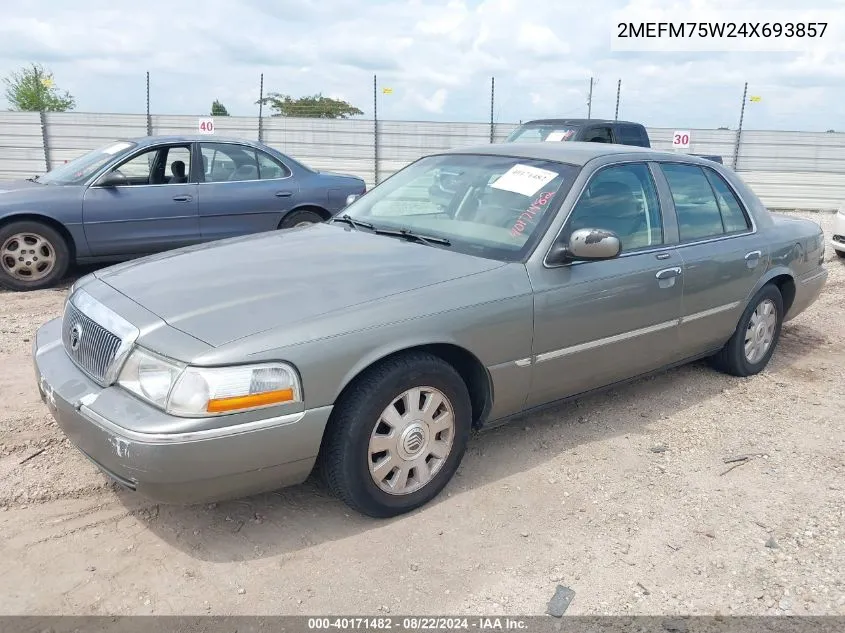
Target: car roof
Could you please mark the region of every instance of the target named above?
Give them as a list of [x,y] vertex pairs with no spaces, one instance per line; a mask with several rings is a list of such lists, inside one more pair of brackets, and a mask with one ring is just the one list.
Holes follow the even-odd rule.
[[520,124],[521,126],[537,124],[538,125],[575,125],[580,126],[590,124],[615,124],[644,126],[640,123],[622,120],[596,119],[560,118],[548,118],[544,119],[536,119],[524,122]]
[[261,146],[264,144],[257,141],[240,138],[215,135],[199,134],[191,134],[187,135],[168,135],[148,136],[129,138],[124,140],[135,143],[141,146],[145,146],[162,143],[213,142],[236,143],[253,146]]
[[627,145],[586,142],[532,142],[528,143],[501,143],[455,148],[440,153],[447,154],[477,154],[503,156],[531,159],[547,160],[581,166],[594,159],[607,156],[629,157],[645,160],[676,160],[680,158],[699,164],[711,164],[712,162],[692,155]]

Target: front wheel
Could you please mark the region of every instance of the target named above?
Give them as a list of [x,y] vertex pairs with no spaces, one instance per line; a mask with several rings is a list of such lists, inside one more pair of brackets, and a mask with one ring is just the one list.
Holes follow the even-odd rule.
[[68,245],[62,236],[52,227],[37,221],[23,220],[9,223],[0,228],[0,286],[17,291],[27,291],[47,288],[56,284],[65,274],[69,266],[70,254]]
[[372,517],[385,518],[399,515],[420,507],[435,497],[448,483],[457,469],[465,451],[471,428],[471,403],[466,385],[455,369],[440,358],[426,353],[411,353],[389,359],[363,373],[337,402],[321,453],[321,466],[324,478],[332,492],[355,510]]
[[759,290],[745,310],[733,335],[726,345],[711,360],[713,366],[720,371],[733,375],[743,377],[757,374],[765,368],[773,354],[779,338],[784,314],[782,294],[775,284],[769,283]]

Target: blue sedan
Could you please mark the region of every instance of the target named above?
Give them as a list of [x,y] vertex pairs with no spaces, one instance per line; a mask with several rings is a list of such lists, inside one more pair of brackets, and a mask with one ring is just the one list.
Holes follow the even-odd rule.
[[145,137],[114,142],[90,152],[43,175],[23,181],[0,182],[0,286],[19,291],[48,288],[62,278],[71,264],[121,261],[176,248],[258,232],[289,228],[325,221],[344,207],[348,197],[364,194],[365,182],[357,177],[315,171],[262,143],[213,136]]

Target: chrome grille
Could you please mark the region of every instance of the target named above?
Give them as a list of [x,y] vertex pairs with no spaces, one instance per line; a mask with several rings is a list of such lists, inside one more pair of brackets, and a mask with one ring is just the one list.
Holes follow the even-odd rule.
[[62,336],[65,350],[74,363],[98,382],[104,381],[110,367],[116,357],[121,346],[121,339],[78,310],[72,303],[67,302],[62,325]]

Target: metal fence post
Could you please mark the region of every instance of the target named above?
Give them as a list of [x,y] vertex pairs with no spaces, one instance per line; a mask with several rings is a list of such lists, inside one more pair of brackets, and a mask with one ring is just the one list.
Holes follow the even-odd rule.
[[263,73],[261,73],[260,78],[260,87],[259,110],[258,133],[258,141],[263,143],[263,88],[264,82]]
[[745,84],[743,95],[741,111],[735,144],[733,165],[731,166],[735,172],[737,169],[738,158],[740,149],[742,128],[747,94],[748,81]]
[[148,70],[146,73],[146,117],[147,135],[152,137],[152,122],[150,110],[150,74]]
[[51,159],[49,142],[48,126],[46,112],[42,111],[39,112],[42,138],[42,143],[45,165],[45,171],[49,172],[51,168]]
[[374,123],[374,185],[379,184],[379,136],[377,110],[377,76],[374,74],[373,81]]
[[616,105],[615,112],[615,116],[614,120],[618,122],[619,107],[620,103],[621,85],[621,79],[619,79],[617,85]]
[[491,77],[491,86],[490,109],[490,143],[493,144],[495,135],[494,112],[495,90],[495,77]]

